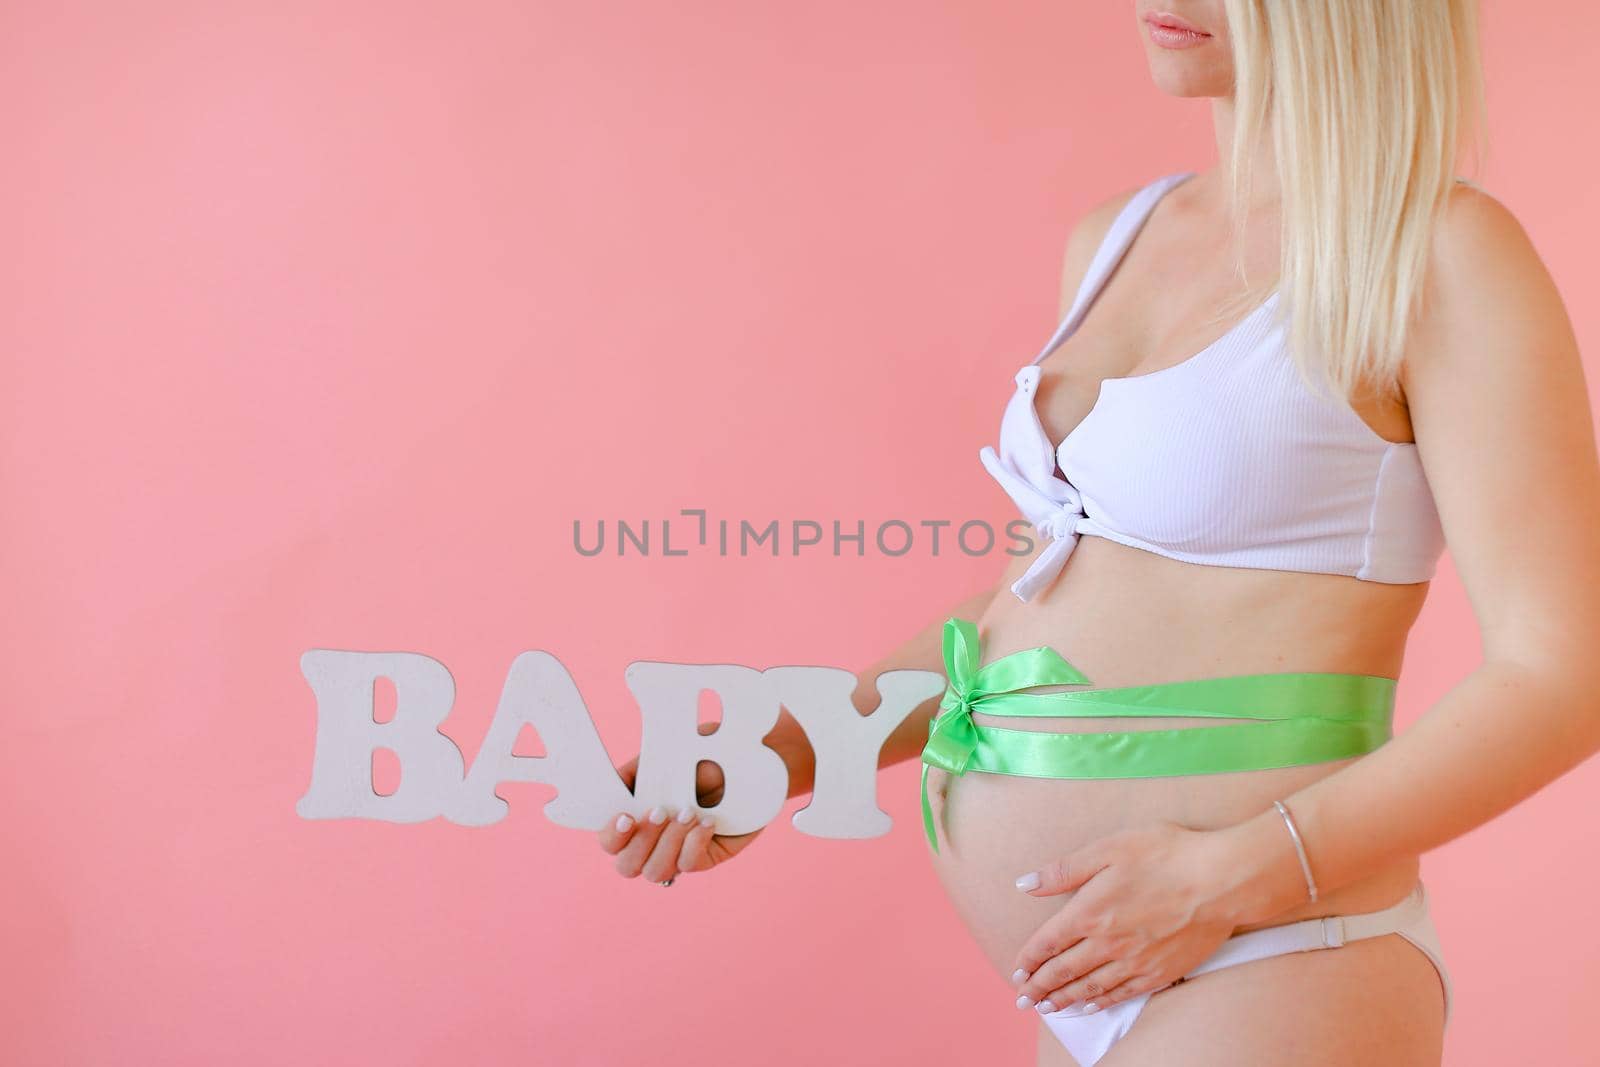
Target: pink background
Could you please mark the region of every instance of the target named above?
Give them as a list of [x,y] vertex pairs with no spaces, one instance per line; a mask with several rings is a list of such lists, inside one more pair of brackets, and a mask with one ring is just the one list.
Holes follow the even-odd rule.
[[[546,821],[547,786],[502,785],[512,815],[488,828],[299,820],[293,806],[308,784],[315,708],[297,661],[307,647],[422,651],[446,663],[459,689],[447,731],[474,756],[515,654],[546,648],[572,670],[616,759],[634,754],[639,722],[621,673],[635,659],[864,666],[997,574],[1003,560],[969,556],[581,559],[570,546],[573,519],[658,518],[695,506],[735,519],[1011,518],[975,455],[993,436],[1012,371],[1051,331],[1062,242],[1074,218],[1113,191],[1214,158],[1207,104],[1165,98],[1150,85],[1129,4],[884,2],[869,4],[637,3],[10,3],[0,14],[0,102],[7,142],[2,404],[5,801],[0,1060],[8,1064],[594,1064],[1031,1062],[1034,1034],[947,905],[924,859],[913,762],[881,778],[894,832],[866,842],[812,839],[779,819],[739,862],[663,890],[617,876],[591,836]],[[1575,1063],[1595,1056],[1600,938],[1592,913],[1600,772],[1589,765],[1424,862],[1458,994],[1448,1064]],[[1547,3],[1535,19],[1491,3],[1484,18],[1493,145],[1483,182],[1521,217],[1565,293],[1582,341],[1596,343],[1594,147],[1578,132],[1596,100],[1600,19],[1590,4]],[[1478,661],[1476,627],[1447,556],[1407,660],[1401,728]]]

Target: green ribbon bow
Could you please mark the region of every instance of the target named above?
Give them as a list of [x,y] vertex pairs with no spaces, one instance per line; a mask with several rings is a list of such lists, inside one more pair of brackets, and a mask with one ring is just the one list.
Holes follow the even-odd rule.
[[940,704],[940,711],[930,722],[930,736],[921,756],[921,803],[925,830],[934,852],[939,851],[926,784],[929,766],[936,766],[956,775],[965,774],[978,743],[977,729],[970,716],[977,702],[994,703],[994,698],[1036,686],[1055,684],[1087,684],[1090,680],[1051,648],[1040,647],[1019,652],[979,667],[980,644],[975,624],[965,619],[951,618],[945,623],[942,639],[944,665],[949,684]]

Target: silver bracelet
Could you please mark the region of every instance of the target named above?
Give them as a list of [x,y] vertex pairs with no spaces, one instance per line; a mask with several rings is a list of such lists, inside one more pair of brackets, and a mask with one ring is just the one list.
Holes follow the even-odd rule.
[[1281,801],[1274,800],[1273,805],[1284,819],[1292,839],[1308,888],[1311,902],[1318,901],[1318,893],[1301,836],[1289,811]]

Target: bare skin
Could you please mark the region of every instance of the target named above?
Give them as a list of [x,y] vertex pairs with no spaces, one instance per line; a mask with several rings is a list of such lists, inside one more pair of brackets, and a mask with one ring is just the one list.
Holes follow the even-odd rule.
[[[1007,588],[1032,559],[1015,560],[978,621],[985,662],[1040,644],[1058,649],[1099,687],[1273,671],[1330,671],[1398,677],[1407,635],[1420,610],[1428,585],[1391,586],[1339,576],[1190,565],[1099,538],[1084,537],[1057,582],[1026,605]],[[1199,829],[1230,827],[1350,761],[1275,770],[1159,779],[1059,780],[929,771],[942,850],[929,858],[948,894],[999,975],[1010,976],[1022,943],[1062,905],[1059,897],[1030,898],[1017,892],[1013,879],[1084,843],[1161,818]],[[1229,323],[1199,331],[1193,323],[1235,289],[1223,270],[1202,296],[1193,272],[1186,290],[1162,277],[1177,265],[1203,264],[1217,244],[1214,171],[1181,184],[1158,206],[1077,333],[1044,361],[1038,401],[1041,423],[1059,441],[1087,414],[1103,377],[1141,375],[1176,363],[1219,336]],[[1261,1037],[1265,1064],[1287,1036],[1262,1027],[1261,1003],[1285,988],[1307,995],[1284,976],[1301,972],[1322,976],[1341,990],[1316,999],[1338,1018],[1372,1017],[1381,990],[1388,1011],[1406,1020],[1407,1039],[1386,1038],[1381,1051],[1363,1048],[1371,1032],[1356,1028],[1326,1046],[1338,1061],[1407,1064],[1439,1062],[1443,1011],[1439,979],[1424,955],[1396,935],[1368,942],[1337,960],[1300,956],[1230,968],[1152,997],[1137,1026],[1101,1063],[1137,1062],[1133,1034],[1160,1031],[1174,1004],[1200,1002],[1192,1015],[1173,1024],[1190,1044],[1194,1022],[1239,1007],[1239,1026]],[[1411,855],[1323,897],[1237,931],[1308,917],[1375,910],[1400,900],[1418,878],[1418,860]],[[1123,192],[1084,217],[1067,253],[1060,312],[1064,316],[1095,247],[1129,194]],[[1066,732],[1218,725],[1216,719],[1004,719],[974,713],[978,724]],[[1389,440],[1412,440],[1407,412],[1369,401],[1354,408],[1375,432]],[[1072,1063],[1062,1046],[1041,1027],[1040,1063]],[[1172,1050],[1156,1037],[1153,1063]],[[1176,294],[1171,302],[1147,299],[1152,292]]]
[[[1399,901],[1417,879],[1420,854],[1483,824],[1600,749],[1597,708],[1600,564],[1590,542],[1600,523],[1600,470],[1582,366],[1560,296],[1523,230],[1499,201],[1463,185],[1453,192],[1437,241],[1423,313],[1408,347],[1398,403],[1363,397],[1351,406],[1379,438],[1417,442],[1450,548],[1483,633],[1483,664],[1399,738],[1364,758],[1276,770],[1154,779],[1064,780],[929,771],[941,845],[932,868],[1000,978],[995,996],[1083,997],[1083,974],[1059,992],[1048,981],[1011,979],[1022,960],[1039,967],[1041,932],[1084,910],[1071,891],[1018,892],[1013,879],[1032,870],[1060,876],[1117,836],[1173,826],[1206,872],[1233,872],[1182,936],[1196,962],[1231,933],[1318,916],[1376,910]],[[946,613],[977,620],[985,662],[1039,644],[1056,648],[1099,687],[1273,671],[1332,671],[1397,677],[1428,584],[1392,585],[1339,576],[1190,564],[1085,535],[1055,583],[1027,605],[1007,589],[1031,559],[1014,560],[999,581]],[[1136,993],[1139,980],[1161,989],[1100,1067],[1438,1065],[1442,1050],[1443,999],[1439,978],[1424,954],[1394,934],[1323,952],[1296,953],[1226,968],[1167,989],[1172,974],[1146,974],[1092,994],[1106,1004]],[[1046,359],[1037,403],[1044,428],[1058,442],[1086,416],[1105,377],[1140,376],[1181,362],[1231,326],[1206,320],[1240,286],[1224,256],[1223,174],[1210,169],[1174,188],[1157,206],[1076,334]],[[598,835],[624,877],[710,870],[753,840],[638,827]],[[1153,79],[1171,95],[1211,97],[1221,159],[1227,159],[1231,68],[1225,47],[1149,51]],[[1097,246],[1130,190],[1085,213],[1067,242],[1059,313],[1064,315]],[[1217,719],[999,719],[975,713],[978,724],[1051,731],[1127,730],[1216,725]],[[872,711],[871,679],[888,669],[938,670],[940,618],[864,673],[858,708]],[[1162,866],[1162,847],[1140,843],[1127,863],[1088,876],[1087,888],[1142,869],[1148,897],[1181,880]],[[1315,859],[1323,898],[1310,905],[1293,847],[1270,806],[1288,797]],[[791,795],[810,790],[810,751],[787,715],[767,739],[791,767]],[[937,703],[929,701],[894,732],[879,758],[883,767],[918,756]],[[1277,233],[1271,160],[1262,160],[1248,232],[1264,240]],[[1220,0],[1184,4],[1181,14],[1202,26],[1224,27]],[[1041,1024],[1037,1063],[1073,1067],[1071,1057]],[[1250,277],[1271,277],[1278,249],[1265,243],[1247,250]],[[996,419],[1015,368],[995,366]],[[1129,933],[1107,967],[1141,947]]]

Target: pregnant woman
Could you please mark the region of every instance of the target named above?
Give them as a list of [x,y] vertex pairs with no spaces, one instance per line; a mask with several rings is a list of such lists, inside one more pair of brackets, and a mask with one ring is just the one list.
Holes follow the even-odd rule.
[[[1099,204],[1076,224],[1066,247],[1061,324],[1031,361],[995,366],[997,401],[1008,387],[997,441],[980,459],[1039,536],[1000,580],[870,669],[940,669],[950,685],[898,728],[882,750],[881,766],[921,757],[923,821],[936,874],[1022,1011],[1038,1013],[1040,1065],[1438,1065],[1451,1005],[1450,975],[1419,877],[1419,856],[1500,814],[1600,749],[1600,465],[1577,346],[1555,286],[1514,216],[1454,170],[1478,85],[1474,10],[1463,0],[1137,0],[1134,13],[1156,84],[1171,95],[1210,98],[1220,163],[1206,172],[1174,170]],[[1483,635],[1483,663],[1398,737],[1390,724],[1404,647],[1447,543]],[[662,883],[727,860],[755,836],[719,837],[709,819],[659,810],[600,832],[621,873]],[[768,739],[792,770],[791,796],[809,790],[814,766],[798,725],[786,713]],[[715,804],[719,783],[708,765],[700,801]],[[1535,959],[1517,965],[1535,981],[1549,980]]]

